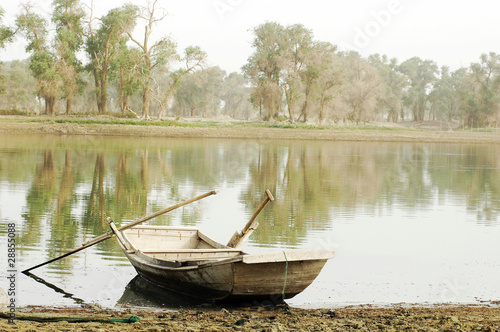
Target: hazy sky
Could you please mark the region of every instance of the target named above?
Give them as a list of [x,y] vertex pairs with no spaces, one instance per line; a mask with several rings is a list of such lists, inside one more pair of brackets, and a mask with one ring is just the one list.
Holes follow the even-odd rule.
[[[462,0],[349,0],[308,0],[159,0],[157,4],[167,10],[169,16],[155,28],[157,36],[170,35],[182,48],[189,45],[199,45],[208,53],[210,64],[219,66],[226,71],[239,71],[251,53],[252,28],[267,21],[276,21],[284,25],[300,23],[313,30],[316,39],[333,43],[343,50],[356,50],[365,56],[375,53],[386,54],[391,57],[395,57],[401,62],[414,56],[436,61],[439,66],[447,65],[454,69],[476,62],[481,54],[492,51],[500,54],[500,2],[489,0],[466,1]],[[23,38],[19,36],[17,42],[0,52],[0,60],[25,59]],[[1,5],[6,12],[4,23],[13,24],[15,15],[19,12],[22,1],[1,0]],[[123,0],[95,0],[95,16],[102,16],[112,8],[121,6]],[[50,15],[52,0],[33,1],[41,14]],[[134,34],[142,38],[143,29],[139,23]],[[146,5],[147,0],[132,0],[133,4]],[[83,0],[82,3],[90,4],[90,0]]]

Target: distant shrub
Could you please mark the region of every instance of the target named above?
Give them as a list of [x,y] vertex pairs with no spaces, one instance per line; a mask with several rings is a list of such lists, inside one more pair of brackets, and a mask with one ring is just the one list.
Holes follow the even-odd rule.
[[0,110],[0,115],[27,115],[27,113],[18,109],[19,108],[13,107],[11,109],[5,110]]

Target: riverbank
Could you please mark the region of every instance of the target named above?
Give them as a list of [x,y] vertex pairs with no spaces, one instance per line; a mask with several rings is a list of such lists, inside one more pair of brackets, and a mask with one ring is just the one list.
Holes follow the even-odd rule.
[[268,125],[222,122],[190,123],[171,121],[166,124],[162,122],[148,122],[145,126],[142,122],[124,121],[120,124],[115,121],[99,121],[89,122],[76,120],[72,118],[57,118],[53,120],[45,118],[11,117],[1,117],[0,122],[0,133],[5,133],[77,135],[97,135],[151,137],[202,138],[264,139],[295,140],[355,141],[413,142],[432,143],[472,143],[477,144],[500,143],[500,130],[482,131],[450,130],[440,130],[441,127],[424,124],[415,124],[414,128],[426,128],[424,129],[411,129],[401,125],[394,125],[386,127],[375,126],[355,128],[349,127],[316,127],[298,126],[290,128],[285,125],[276,125],[275,127]]
[[[37,307],[20,309],[17,314],[18,318],[32,320],[16,320],[10,325],[6,319],[0,319],[0,331],[38,331],[42,332],[57,331],[177,331],[247,331],[251,330],[264,331],[373,331],[377,330],[402,331],[500,331],[500,308],[476,306],[453,306],[415,307],[395,306],[387,308],[360,307],[310,310],[282,307],[259,307],[232,309],[210,309],[170,311],[137,309],[110,310],[58,309],[50,309]],[[111,319],[121,318],[126,319],[132,316],[140,317],[140,321],[135,323],[107,322]],[[91,320],[87,322],[67,322],[73,319]],[[43,320],[54,320],[51,322],[43,322]]]

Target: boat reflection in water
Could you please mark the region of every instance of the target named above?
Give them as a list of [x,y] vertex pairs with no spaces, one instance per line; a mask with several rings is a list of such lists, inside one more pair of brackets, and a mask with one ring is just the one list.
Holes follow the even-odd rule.
[[253,306],[282,305],[286,303],[281,296],[275,297],[270,297],[266,299],[258,301],[256,300],[249,302],[240,301],[236,302],[232,301],[217,302],[200,299],[176,292],[151,282],[137,274],[127,285],[124,290],[123,294],[116,304],[119,307],[123,306],[161,308],[177,309],[182,308],[217,308],[230,306],[232,307]]
[[215,304],[197,298],[193,298],[183,294],[173,291],[150,282],[139,275],[136,275],[128,284],[125,289],[123,294],[116,304],[119,306],[156,307],[157,308],[184,308],[206,306],[212,306]]

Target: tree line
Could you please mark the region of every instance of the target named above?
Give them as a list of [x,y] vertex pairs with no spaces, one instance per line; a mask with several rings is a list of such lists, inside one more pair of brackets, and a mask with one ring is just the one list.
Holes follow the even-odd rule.
[[393,122],[409,119],[414,121],[435,120],[460,121],[462,125],[472,127],[500,124],[500,56],[494,53],[482,54],[479,62],[452,72],[448,66],[439,67],[434,61],[413,57],[401,63],[396,59],[377,54],[364,58],[354,51],[341,52],[332,44],[315,40],[312,31],[299,24],[286,26],[273,22],[268,22],[253,29],[254,35],[254,52],[243,69],[253,86],[251,100],[263,117],[270,119],[285,115],[289,121],[307,121],[310,117],[321,123],[325,120],[361,123],[383,117]]
[[[284,26],[275,22],[267,22],[254,28],[253,52],[240,73],[227,73],[218,67],[208,67],[206,53],[196,45],[180,50],[170,36],[151,41],[151,35],[157,23],[165,19],[165,12],[156,7],[157,1],[149,2],[147,8],[128,4],[113,9],[101,17],[94,17],[92,8],[88,14],[78,0],[54,0],[51,22],[55,27],[55,35],[51,36],[48,30],[49,22],[27,4],[16,18],[15,27],[2,25],[3,12],[0,8],[0,48],[4,48],[17,35],[27,39],[26,51],[31,55],[27,61],[15,61],[3,64],[0,82],[0,109],[33,110],[43,101],[46,114],[55,114],[57,100],[65,100],[65,114],[76,112],[105,114],[115,112],[144,118],[169,116],[182,117],[209,117],[222,115],[237,119],[260,119],[268,121],[331,123],[343,122],[360,123],[384,119],[391,122],[437,120],[459,123],[463,127],[499,126],[500,122],[500,55],[493,52],[481,55],[478,62],[453,71],[447,66],[439,67],[434,61],[413,57],[402,62],[376,53],[365,58],[355,51],[340,51],[334,44],[316,40],[311,30],[300,24]],[[136,39],[133,34],[137,25],[145,27],[142,39]],[[79,55],[83,52],[87,61],[83,63]]]

